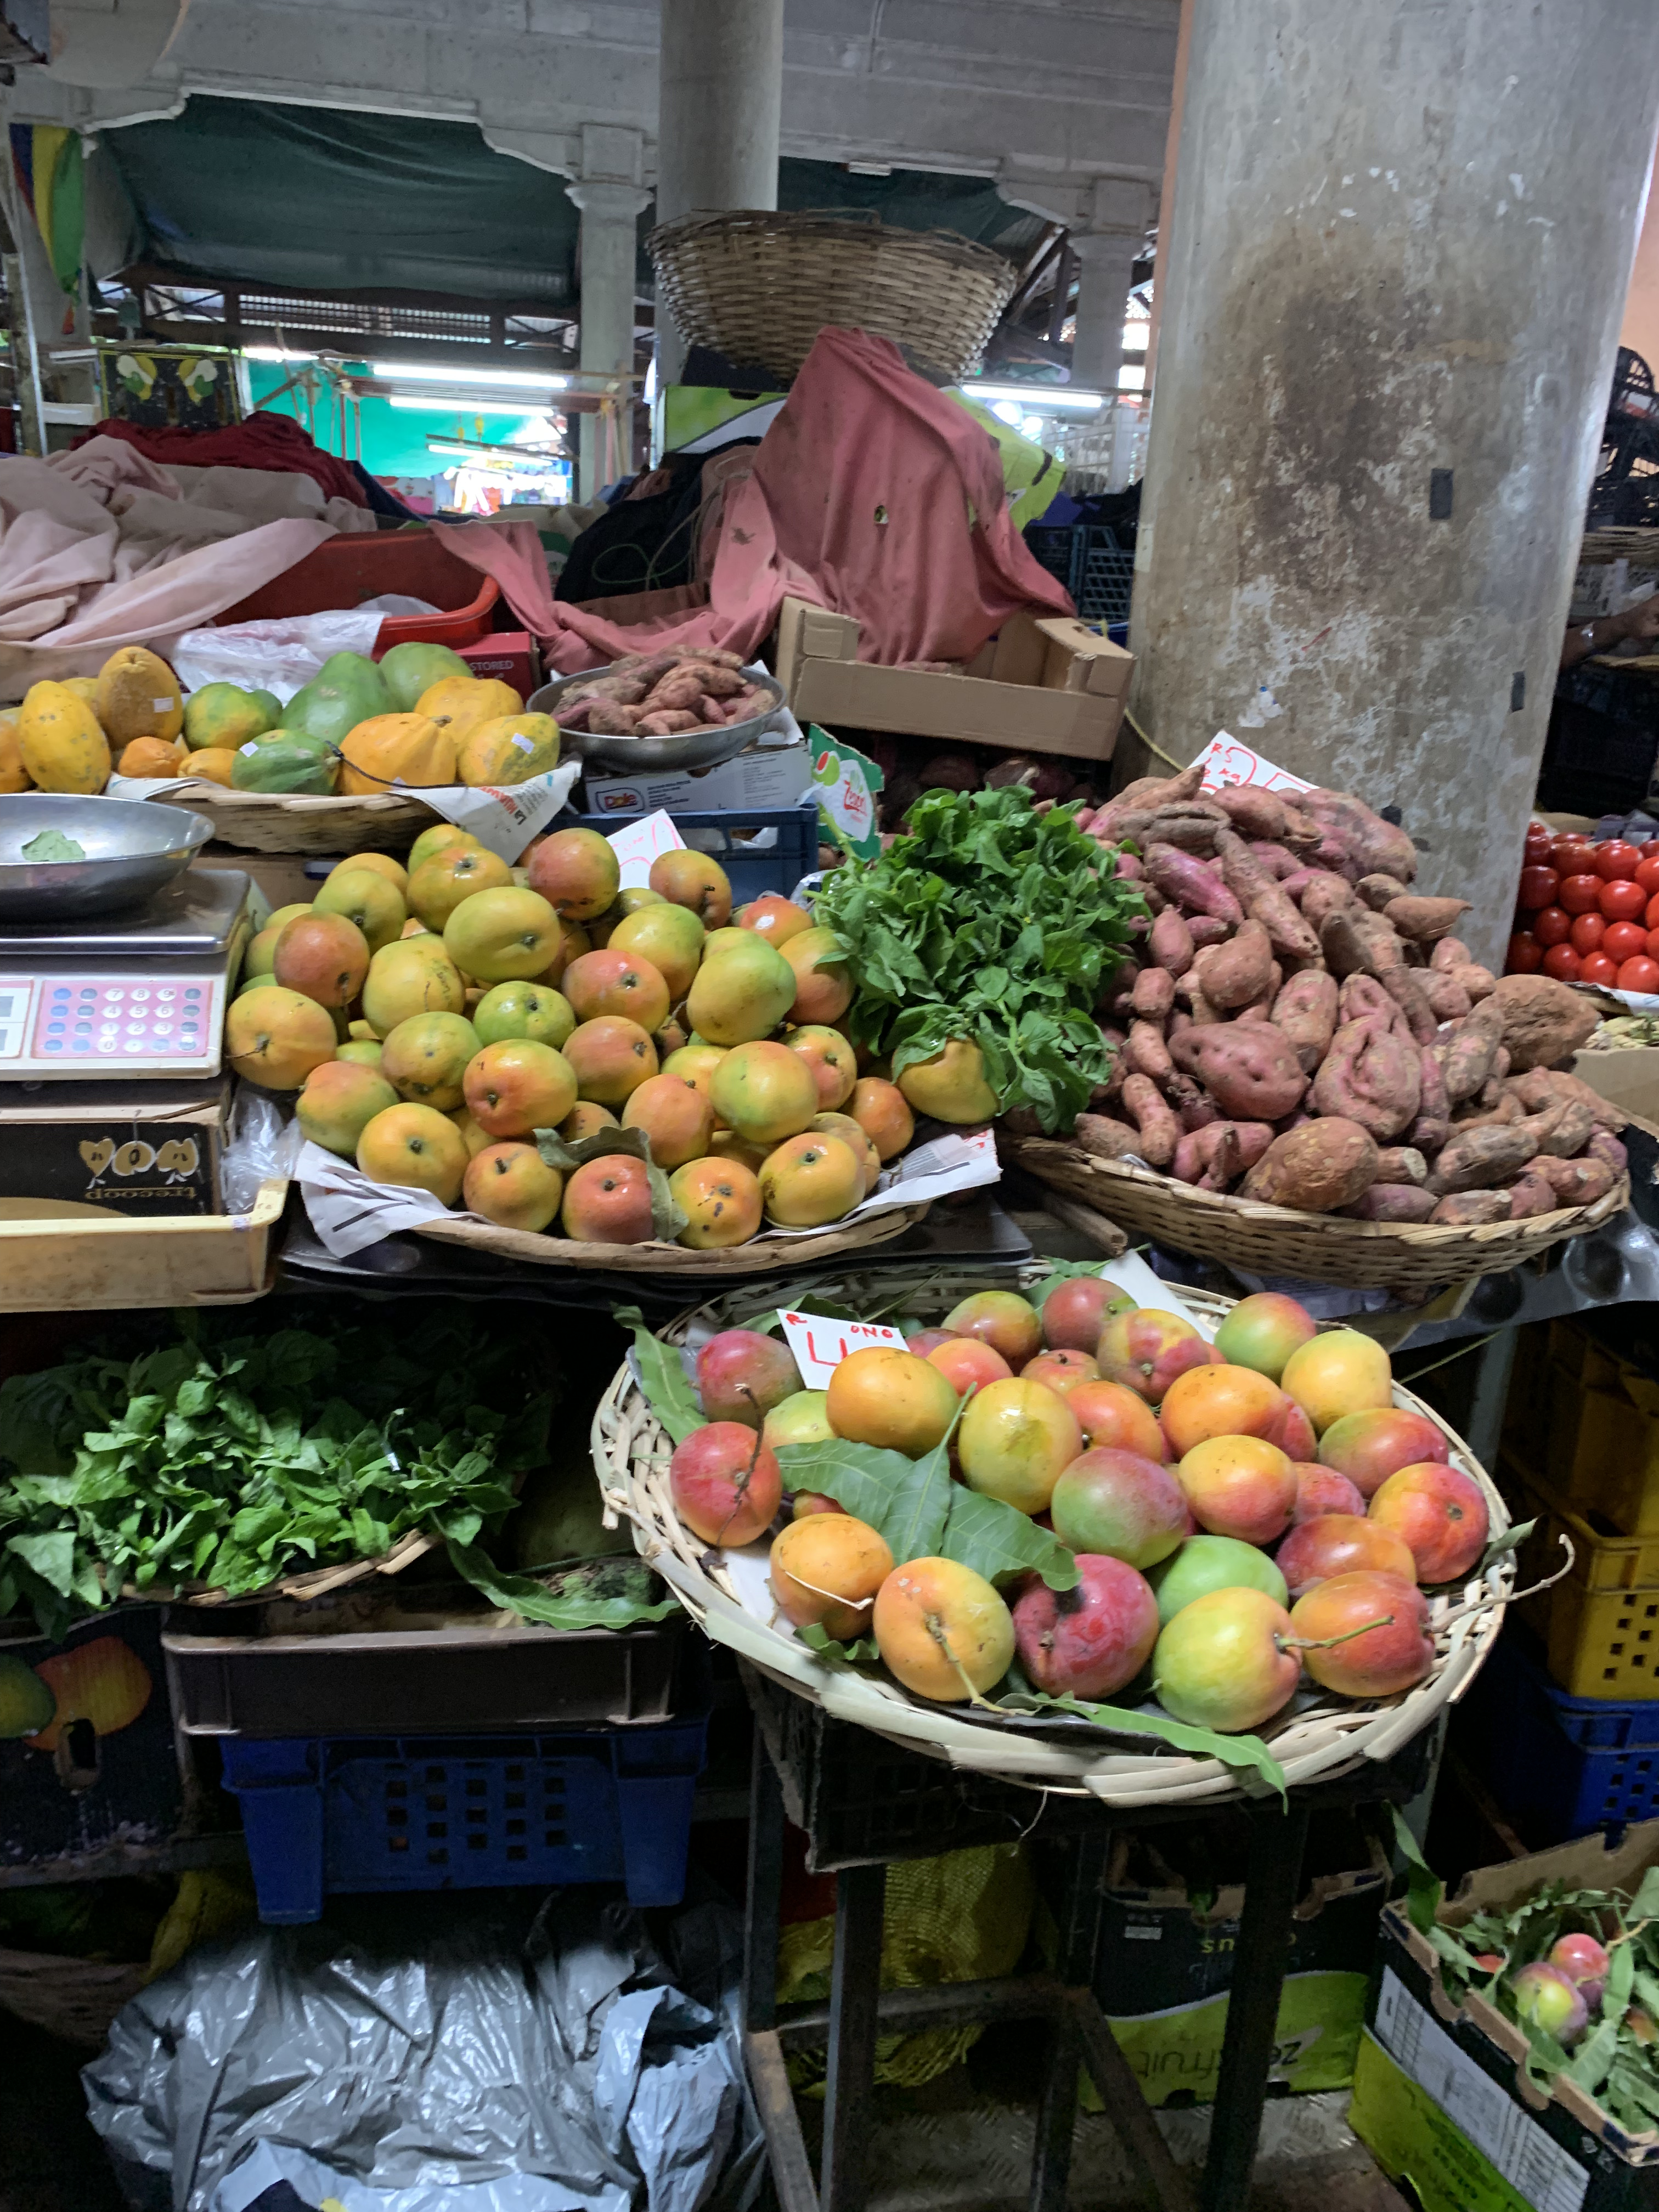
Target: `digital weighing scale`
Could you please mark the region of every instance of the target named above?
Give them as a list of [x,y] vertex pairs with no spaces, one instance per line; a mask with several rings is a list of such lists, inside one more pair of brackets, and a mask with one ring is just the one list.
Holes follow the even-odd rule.
[[0,1084],[55,1079],[210,1077],[219,1073],[227,996],[252,929],[248,876],[236,870],[188,869],[136,910],[87,921],[26,924],[0,921]]

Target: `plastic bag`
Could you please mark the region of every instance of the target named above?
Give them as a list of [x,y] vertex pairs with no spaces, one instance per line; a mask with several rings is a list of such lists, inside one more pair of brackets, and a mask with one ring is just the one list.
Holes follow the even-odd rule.
[[171,656],[179,681],[187,692],[220,680],[272,692],[284,704],[318,674],[325,661],[334,653],[348,651],[370,656],[377,641],[384,615],[377,608],[367,607],[189,630],[179,637]]
[[546,1900],[477,1903],[451,1897],[336,1900],[339,1927],[265,1928],[199,1948],[125,2007],[103,2056],[83,2071],[90,2118],[134,2212],[291,2212],[333,2200],[347,2212],[748,2212],[764,2172],[762,2139],[742,2070],[736,2017],[742,1929],[731,1906],[708,1903],[675,1915],[659,1954],[640,1915],[591,1891],[567,1891]]
[[221,1189],[227,1212],[243,1215],[252,1212],[261,1182],[272,1177],[294,1178],[306,1139],[296,1118],[288,1115],[269,1094],[245,1083],[239,1083],[232,1107],[230,1136],[221,1160]]

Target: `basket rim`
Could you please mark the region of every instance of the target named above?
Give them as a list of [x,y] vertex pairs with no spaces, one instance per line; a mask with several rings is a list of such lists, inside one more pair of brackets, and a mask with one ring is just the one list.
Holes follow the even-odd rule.
[[726,1249],[700,1250],[655,1238],[631,1247],[598,1243],[490,1225],[483,1227],[459,1217],[438,1217],[416,1225],[413,1233],[439,1241],[521,1258],[534,1264],[585,1271],[640,1273],[729,1274],[733,1278],[775,1275],[841,1251],[851,1253],[890,1241],[924,1219],[933,1201],[925,1200],[887,1208],[868,1217],[865,1224],[833,1224],[809,1234],[768,1243],[763,1235]]
[[1018,276],[1012,264],[992,247],[939,227],[920,230],[884,222],[878,210],[739,209],[726,210],[694,210],[656,226],[647,236],[647,250],[654,264],[659,250],[667,252],[699,238],[766,230],[801,239],[818,238],[917,249],[932,258],[1006,280],[1011,295]]
[[[818,1657],[796,1638],[763,1623],[738,1602],[726,1571],[679,1525],[666,1492],[667,1437],[625,1362],[597,1408],[591,1437],[607,1526],[627,1518],[637,1551],[668,1581],[707,1632],[823,1711],[916,1750],[1022,1787],[1091,1795],[1115,1807],[1242,1798],[1261,1794],[1253,1770],[1177,1751],[1153,1738],[1127,1737],[1091,1728],[1089,1745],[1055,1742],[960,1708],[926,1705],[896,1685]],[[1443,1592],[1430,1599],[1431,1623],[1477,1591],[1492,1599],[1486,1611],[1456,1620],[1429,1677],[1395,1698],[1370,1705],[1322,1703],[1277,1717],[1261,1735],[1292,1786],[1391,1757],[1467,1690],[1500,1628],[1516,1574],[1512,1550],[1466,1580],[1462,1594]],[[1398,1382],[1393,1401],[1425,1414],[1448,1439],[1452,1461],[1480,1484],[1497,1535],[1511,1526],[1506,1504],[1462,1436]],[[983,1282],[985,1268],[960,1265],[882,1281],[882,1294],[941,1298]],[[729,1320],[732,1293],[680,1315],[655,1333],[669,1344],[681,1340],[693,1319]],[[1237,1301],[1182,1286],[1178,1295],[1206,1319],[1219,1319]],[[1027,1287],[1053,1272],[1053,1262],[1036,1259],[1020,1265],[1012,1277]],[[798,1299],[825,1285],[796,1285]]]

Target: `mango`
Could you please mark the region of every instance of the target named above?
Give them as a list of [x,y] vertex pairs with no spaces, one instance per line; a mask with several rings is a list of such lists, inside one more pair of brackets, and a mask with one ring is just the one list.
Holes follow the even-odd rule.
[[456,746],[457,772],[461,782],[469,786],[511,787],[556,767],[561,751],[558,724],[549,715],[521,711],[488,720],[470,730]]
[[383,714],[359,720],[339,743],[341,757],[340,790],[343,795],[373,795],[400,787],[418,788],[453,785],[456,780],[455,747],[449,735],[420,714]]
[[285,726],[338,745],[360,722],[392,711],[386,684],[374,664],[356,653],[343,653],[331,655],[312,681],[289,700],[283,718]]
[[394,941],[374,953],[362,993],[363,1016],[382,1040],[399,1024],[424,1012],[459,1014],[465,1003],[465,988],[459,973],[436,936],[426,935]]
[[30,788],[32,780],[23,763],[19,727],[20,710],[14,708],[0,713],[0,794],[10,794]]
[[745,932],[741,944],[732,945],[715,960],[706,960],[694,979],[686,1000],[687,1012],[696,1033],[709,1043],[732,1047],[767,1037],[789,1011],[796,995],[797,976],[785,957],[758,935]]
[[296,1104],[296,1115],[306,1137],[323,1148],[344,1158],[354,1158],[363,1129],[374,1115],[398,1105],[397,1091],[373,1067],[337,1058],[313,1068]]
[[417,641],[404,642],[391,648],[378,663],[380,673],[390,696],[392,711],[404,714],[415,710],[422,694],[447,678],[471,678],[472,672],[462,655],[441,643]]
[[967,1039],[953,1039],[932,1058],[910,1064],[897,1077],[897,1086],[911,1109],[949,1123],[969,1124],[989,1121],[999,1112],[997,1098],[986,1079],[983,1060],[978,1046]]
[[510,685],[497,678],[480,679],[469,673],[466,678],[452,677],[441,679],[422,694],[415,712],[435,722],[458,747],[483,724],[523,713],[524,702]]

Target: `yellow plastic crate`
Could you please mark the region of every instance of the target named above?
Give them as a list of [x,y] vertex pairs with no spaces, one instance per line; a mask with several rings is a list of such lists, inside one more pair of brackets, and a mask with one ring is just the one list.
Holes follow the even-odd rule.
[[1603,1534],[1532,1474],[1510,1465],[1517,1519],[1535,1521],[1533,1532],[1520,1547],[1516,1572],[1522,1588],[1559,1571],[1565,1556],[1559,1540],[1563,1532],[1573,1541],[1575,1558],[1571,1573],[1547,1590],[1520,1602],[1519,1613],[1545,1644],[1548,1671],[1561,1687],[1575,1697],[1625,1701],[1659,1698],[1659,1538]]
[[1545,1473],[1550,1486],[1580,1511],[1629,1536],[1659,1535],[1659,1385],[1626,1364],[1612,1363],[1610,1379],[1589,1384],[1552,1364]]

